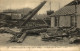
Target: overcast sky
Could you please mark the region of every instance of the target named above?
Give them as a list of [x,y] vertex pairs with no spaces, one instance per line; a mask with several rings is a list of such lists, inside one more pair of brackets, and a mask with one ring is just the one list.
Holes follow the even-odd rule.
[[[28,8],[34,8],[38,5],[43,1],[45,0],[0,0],[0,11],[6,9],[18,9],[30,7]],[[62,7],[72,1],[74,0],[51,0],[52,4],[52,10],[56,10],[55,11],[59,9],[59,4],[60,2],[60,7]],[[50,9],[50,8],[49,4],[50,0],[46,0],[47,2],[44,6],[38,13],[42,14],[40,13],[46,13],[46,11]]]

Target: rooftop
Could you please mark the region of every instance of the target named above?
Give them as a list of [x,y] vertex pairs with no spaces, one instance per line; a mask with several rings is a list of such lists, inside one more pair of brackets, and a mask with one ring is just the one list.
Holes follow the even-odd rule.
[[80,0],[78,1],[79,2],[73,1],[66,5],[62,8],[53,13],[51,16],[55,16],[68,15],[75,14],[75,4],[76,6],[78,16],[80,13],[79,8],[80,10]]

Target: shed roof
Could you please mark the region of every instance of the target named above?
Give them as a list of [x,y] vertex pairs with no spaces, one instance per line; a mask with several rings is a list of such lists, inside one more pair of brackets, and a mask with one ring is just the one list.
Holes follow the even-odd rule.
[[80,10],[79,12],[80,8],[80,0],[76,3],[76,1],[73,1],[66,5],[62,8],[53,13],[51,16],[55,16],[66,15],[74,14],[75,12],[75,4],[77,8],[77,14],[80,14]]

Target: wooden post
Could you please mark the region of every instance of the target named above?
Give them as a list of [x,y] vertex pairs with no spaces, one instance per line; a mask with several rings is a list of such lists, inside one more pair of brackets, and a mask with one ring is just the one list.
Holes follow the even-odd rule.
[[55,27],[55,17],[51,17],[51,28]]
[[59,21],[60,17],[57,17],[57,27],[59,27]]
[[75,27],[77,27],[77,15],[76,17],[77,9],[77,5],[75,3]]
[[79,0],[73,0],[76,2],[75,5],[75,27],[77,27],[77,5],[79,4]]

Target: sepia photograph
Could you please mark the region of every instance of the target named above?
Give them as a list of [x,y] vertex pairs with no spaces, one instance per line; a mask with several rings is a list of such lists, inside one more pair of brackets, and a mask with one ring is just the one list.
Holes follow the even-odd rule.
[[[12,46],[31,46],[35,47],[37,46],[41,46],[50,47],[48,46],[54,47],[52,46],[59,47],[57,46],[64,47],[62,46],[67,47],[79,47],[80,45],[80,0],[0,0],[0,47],[9,46],[9,47]],[[76,50],[75,50],[73,51],[78,51]]]

